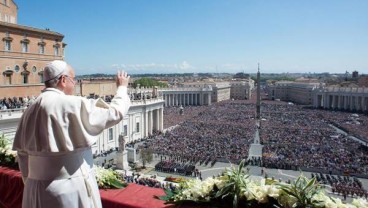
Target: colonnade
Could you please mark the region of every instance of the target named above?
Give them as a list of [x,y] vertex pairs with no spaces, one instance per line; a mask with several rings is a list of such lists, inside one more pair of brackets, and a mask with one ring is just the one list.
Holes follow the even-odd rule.
[[197,106],[206,105],[211,105],[211,95],[212,91],[162,91],[162,95],[164,100],[164,105],[165,107],[176,106],[189,106],[199,105]]
[[334,109],[339,110],[360,111],[364,112],[368,112],[368,88],[326,88],[315,92],[314,97],[313,106],[317,108]]
[[144,115],[145,122],[143,123],[145,124],[144,135],[145,137],[152,134],[154,130],[155,131],[162,131],[163,129],[163,108],[158,108],[160,109],[155,109],[146,111]]

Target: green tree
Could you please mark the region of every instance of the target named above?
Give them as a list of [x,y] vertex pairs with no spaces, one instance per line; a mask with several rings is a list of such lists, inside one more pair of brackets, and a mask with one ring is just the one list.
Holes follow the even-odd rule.
[[145,77],[134,81],[134,87],[137,87],[139,83],[140,87],[149,87],[147,88],[157,86],[161,87],[165,87],[169,86],[165,83],[160,82],[156,80],[154,80],[150,78]]
[[153,158],[153,150],[149,148],[142,148],[140,151],[140,155],[142,162],[143,168],[145,168],[146,163],[148,163],[152,162]]

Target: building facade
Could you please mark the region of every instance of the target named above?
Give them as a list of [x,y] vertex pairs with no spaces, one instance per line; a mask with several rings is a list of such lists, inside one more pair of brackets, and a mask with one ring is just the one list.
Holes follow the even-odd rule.
[[313,90],[321,85],[319,84],[321,83],[305,83],[301,82],[283,81],[278,81],[280,82],[276,82],[273,84],[269,84],[266,86],[266,90],[268,95],[268,99],[275,100],[277,99],[285,101],[294,102],[298,104],[309,105],[313,104]]
[[[100,153],[120,146],[118,139],[120,135],[123,135],[126,143],[141,139],[151,135],[154,131],[163,131],[163,106],[164,102],[161,96],[156,98],[141,100],[132,100],[132,105],[123,120],[118,124],[110,128],[103,131],[98,137],[97,141],[92,147],[93,153]],[[11,110],[0,110],[0,134],[4,134],[7,139],[12,140],[14,139],[15,133],[22,114],[25,109],[15,109]]]
[[231,85],[230,92],[230,97],[231,99],[240,100],[246,100],[251,98],[252,93],[251,93],[254,88],[254,82],[252,79],[249,79],[245,80],[234,80],[230,82],[230,87]]
[[17,24],[17,14],[18,6],[11,0],[0,0],[0,85],[0,95],[3,97],[23,97],[27,96],[38,95],[44,87],[43,82],[43,69],[46,64],[47,63],[53,60],[64,60],[64,49],[66,44],[62,42],[64,37],[61,33],[45,30]]
[[212,88],[209,86],[205,87],[190,87],[168,88],[161,88],[157,90],[162,94],[164,101],[164,105],[165,107],[176,106],[192,106],[211,105],[211,100]]
[[362,112],[368,112],[368,88],[364,88],[342,87],[321,87],[315,89],[313,93],[314,99],[313,106],[316,108],[320,108],[336,110],[344,110]]

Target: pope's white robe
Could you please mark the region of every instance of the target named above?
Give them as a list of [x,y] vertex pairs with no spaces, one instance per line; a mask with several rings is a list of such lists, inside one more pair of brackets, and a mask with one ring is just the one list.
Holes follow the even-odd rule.
[[14,139],[13,149],[18,151],[18,159],[19,165],[25,185],[23,196],[23,207],[39,208],[48,207],[53,208],[102,207],[99,193],[93,169],[93,161],[91,147],[96,141],[102,131],[120,122],[130,107],[130,101],[126,87],[120,86],[110,104],[105,103],[102,99],[90,100],[82,97],[65,95],[62,91],[52,88],[46,88],[29,108],[23,114]]

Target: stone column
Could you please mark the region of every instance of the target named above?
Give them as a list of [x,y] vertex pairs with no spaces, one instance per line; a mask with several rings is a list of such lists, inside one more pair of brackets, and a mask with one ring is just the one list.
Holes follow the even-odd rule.
[[165,109],[161,108],[159,110],[160,114],[159,119],[160,117],[159,122],[160,122],[159,129],[161,132],[164,128],[163,123],[164,118],[163,111]]
[[145,123],[144,128],[145,126],[144,132],[144,136],[147,137],[148,136],[149,128],[149,114],[146,110],[144,118],[145,120],[144,121]]
[[156,109],[155,112],[156,116],[155,114],[156,119],[155,117],[155,124],[156,122],[155,126],[155,130],[157,130],[155,131],[160,130],[160,114],[159,110],[161,109]]
[[149,128],[148,133],[151,134],[152,134],[153,126],[153,115],[152,111],[149,111]]

